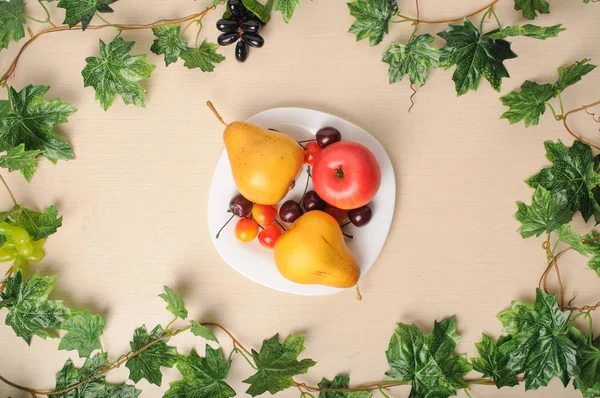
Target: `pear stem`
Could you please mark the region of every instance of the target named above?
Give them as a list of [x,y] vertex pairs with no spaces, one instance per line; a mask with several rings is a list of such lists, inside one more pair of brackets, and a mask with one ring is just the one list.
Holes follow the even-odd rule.
[[356,291],[357,296],[356,297],[358,301],[362,301],[363,297],[362,297],[358,283],[355,285]]
[[223,119],[218,112],[214,106],[211,101],[207,101],[206,104],[216,117],[226,128],[228,125]]

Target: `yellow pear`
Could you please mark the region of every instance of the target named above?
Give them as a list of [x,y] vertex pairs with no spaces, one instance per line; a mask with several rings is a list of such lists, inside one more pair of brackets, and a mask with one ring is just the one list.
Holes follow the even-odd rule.
[[290,136],[280,132],[267,130],[252,124],[244,122],[235,122],[226,124],[209,101],[207,104],[226,128],[223,134],[224,141],[236,186],[240,193],[247,199],[255,203],[266,205],[276,204],[286,195],[304,165],[304,151],[300,144]]
[[274,248],[275,262],[281,274],[287,279],[297,283],[306,284],[316,284],[342,288],[348,288],[356,285],[360,276],[360,268],[345,243],[341,228],[336,220],[330,215],[321,211],[310,211],[297,219],[277,241]]

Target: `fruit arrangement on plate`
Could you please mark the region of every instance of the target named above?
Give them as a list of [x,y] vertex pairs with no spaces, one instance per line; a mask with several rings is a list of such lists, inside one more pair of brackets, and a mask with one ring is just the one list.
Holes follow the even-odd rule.
[[[236,217],[235,235],[241,246],[257,239],[262,247],[274,250],[274,264],[282,276],[295,283],[324,285],[339,288],[348,288],[356,285],[360,276],[360,267],[344,240],[353,238],[342,229],[351,224],[357,227],[365,227],[371,220],[373,212],[369,204],[378,192],[381,182],[380,166],[374,154],[365,146],[355,142],[343,140],[342,133],[334,127],[323,127],[316,132],[315,139],[299,141],[280,131],[264,128],[245,122],[225,123],[209,101],[209,106],[225,127],[223,137],[231,170],[238,192],[229,203],[230,218],[217,233],[217,239],[229,223]],[[307,176],[302,196],[298,199],[283,200],[304,172]],[[313,190],[307,190],[312,180]]]

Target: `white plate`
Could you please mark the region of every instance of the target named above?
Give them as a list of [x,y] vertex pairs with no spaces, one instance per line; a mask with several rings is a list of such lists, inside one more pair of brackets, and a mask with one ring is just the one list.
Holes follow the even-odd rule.
[[[373,217],[371,222],[363,228],[357,228],[351,225],[345,227],[344,231],[354,235],[354,240],[345,240],[360,266],[362,278],[373,265],[382,249],[390,229],[394,211],[396,193],[395,176],[391,162],[383,147],[367,132],[354,124],[332,115],[317,111],[299,108],[275,108],[257,114],[248,119],[249,122],[264,128],[272,128],[290,135],[299,141],[313,138],[319,128],[332,125],[342,133],[343,140],[355,141],[364,145],[372,151],[381,166],[381,187],[371,203],[373,210]],[[214,236],[231,215],[227,212],[229,202],[237,193],[226,151],[224,150],[218,161],[211,185],[208,203],[208,218],[209,230],[216,248],[221,256],[229,265],[248,278],[261,284],[280,291],[301,295],[309,295],[313,296],[333,294],[343,290],[326,286],[297,284],[286,279],[280,275],[274,262],[272,250],[265,249],[259,244],[257,239],[249,243],[240,243],[234,235],[235,218],[225,229],[217,240]],[[300,200],[306,182],[307,174],[304,169],[297,181],[295,187],[282,202],[289,199]]]

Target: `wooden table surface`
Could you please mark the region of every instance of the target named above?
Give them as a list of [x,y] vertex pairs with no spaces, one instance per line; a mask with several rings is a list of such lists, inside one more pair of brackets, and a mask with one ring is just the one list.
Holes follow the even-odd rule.
[[[158,66],[144,85],[148,90],[146,109],[123,105],[120,99],[105,113],[89,88],[84,88],[80,73],[87,57],[98,53],[98,39],[112,40],[114,30],[56,33],[42,37],[26,51],[9,83],[19,89],[30,83],[52,85],[47,98],[59,97],[79,109],[59,130],[73,146],[78,160],[53,164],[44,160],[30,185],[19,174],[3,172],[20,204],[41,209],[55,203],[64,217],[63,227],[47,241],[47,258],[38,266],[42,274],[59,274],[53,296],[72,308],[86,308],[102,314],[108,321],[102,341],[112,359],[128,351],[133,328],[167,323],[170,317],[158,295],[166,283],[181,293],[194,319],[217,321],[231,329],[246,345],[256,348],[272,334],[306,334],[306,355],[319,363],[300,379],[310,384],[347,372],[355,383],[380,380],[388,368],[384,353],[397,322],[414,323],[429,331],[434,320],[456,314],[462,340],[457,351],[474,357],[482,331],[498,337],[501,326],[495,315],[516,299],[532,301],[546,259],[539,239],[521,239],[514,216],[516,200],[529,202],[532,191],[522,181],[546,165],[544,140],[572,141],[561,126],[547,113],[537,127],[525,129],[522,123],[513,126],[499,118],[506,108],[485,80],[479,90],[457,98],[451,78],[453,70],[435,69],[426,86],[418,90],[415,108],[408,114],[410,90],[406,81],[389,85],[381,54],[390,40],[406,40],[412,28],[406,24],[394,25],[382,45],[373,48],[346,32],[353,21],[344,0],[302,1],[289,26],[277,15],[264,31],[265,47],[252,51],[246,64],[235,63],[232,46],[219,49],[227,58],[212,74],[184,68],[181,61],[165,69],[162,58],[150,53],[149,60]],[[355,301],[353,290],[326,297],[304,297],[284,294],[251,282],[224,263],[213,246],[207,228],[207,197],[213,169],[222,150],[222,128],[204,104],[210,98],[227,120],[241,120],[266,109],[284,106],[308,107],[338,115],[370,131],[387,149],[397,174],[398,194],[391,234],[376,264],[361,282],[364,301]],[[527,78],[544,82],[554,80],[557,67],[588,57],[600,62],[600,5],[552,0],[551,13],[535,20],[540,25],[563,23],[568,30],[544,42],[526,38],[513,38],[513,49],[520,57],[505,62],[512,78],[503,80],[503,95],[519,87]],[[35,388],[53,388],[55,373],[74,352],[56,351],[59,341],[34,338],[30,347],[2,322],[0,329],[0,375]],[[115,3],[111,22],[144,23],[199,12],[209,0],[131,0]],[[576,292],[578,303],[597,301],[600,283],[577,253],[567,255],[562,273],[568,297]],[[525,394],[523,386],[500,390],[487,386],[473,387],[473,397],[577,397],[581,394],[553,379],[550,387]],[[483,0],[421,0],[422,18],[458,17],[485,5]],[[563,95],[569,109],[599,99],[600,73],[596,71]],[[528,23],[509,0],[501,0],[495,8],[504,24]],[[160,397],[179,372],[168,369],[161,388],[141,381],[142,397]],[[137,41],[133,53],[148,52],[153,39],[150,31],[124,32],[123,38]],[[241,359],[235,361],[230,379],[239,396],[246,396],[241,381],[251,373]],[[586,137],[598,140],[598,128],[583,117],[573,123]],[[215,42],[217,12],[205,18],[205,37]],[[4,72],[19,47],[13,44],[0,54],[0,68]],[[186,338],[176,338],[181,353],[202,342]],[[30,397],[0,384],[0,397]],[[107,380],[124,382],[128,369],[114,371]],[[437,33],[447,25],[422,25],[419,32]],[[401,0],[402,11],[414,16],[414,3]],[[63,10],[54,8],[56,3],[49,3],[56,20],[62,20]],[[390,396],[407,397],[409,388],[395,389]],[[12,205],[7,194],[0,194],[2,210]],[[294,388],[277,396],[298,397]],[[37,11],[37,3],[29,0],[27,7]]]

